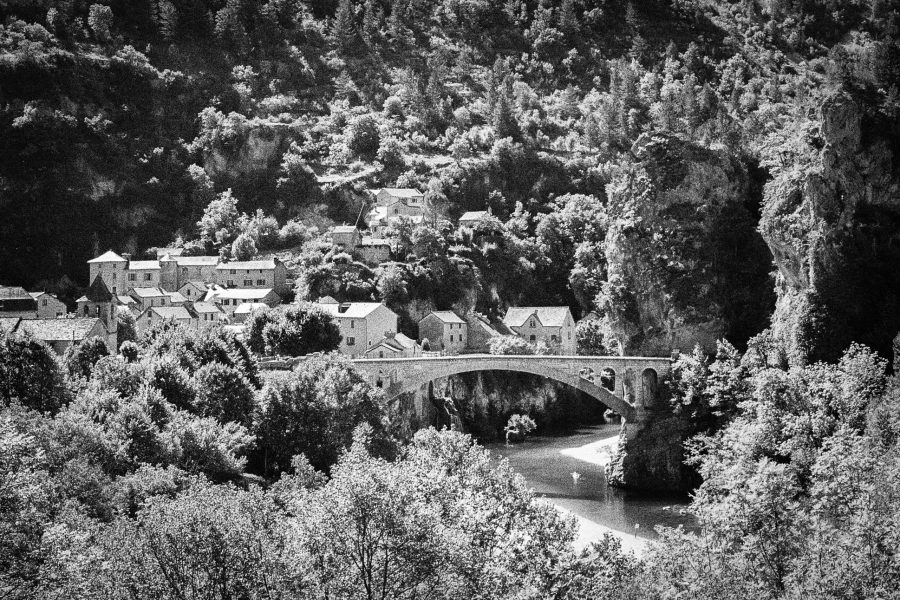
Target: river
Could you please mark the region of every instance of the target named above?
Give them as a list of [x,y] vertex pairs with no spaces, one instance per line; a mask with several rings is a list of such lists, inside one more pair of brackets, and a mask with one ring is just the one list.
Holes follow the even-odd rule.
[[[683,497],[665,498],[634,494],[607,485],[604,468],[617,437],[620,427],[617,423],[584,427],[562,435],[545,435],[533,436],[521,443],[508,446],[503,443],[485,444],[492,454],[507,459],[511,467],[521,475],[538,496],[546,498],[563,512],[573,514],[578,520],[580,531],[575,545],[582,548],[608,531],[621,539],[624,548],[639,554],[644,550],[648,542],[658,537],[654,529],[658,525],[674,527],[680,524],[690,529],[694,527],[691,517],[682,512],[687,506],[687,499]],[[573,480],[573,472],[579,473],[577,483]]]

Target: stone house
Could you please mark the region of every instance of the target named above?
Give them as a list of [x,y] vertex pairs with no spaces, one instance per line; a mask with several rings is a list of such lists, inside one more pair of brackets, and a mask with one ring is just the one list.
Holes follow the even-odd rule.
[[177,289],[177,292],[187,299],[189,301],[195,301],[202,300],[206,295],[209,289],[209,288],[203,281],[189,281]]
[[145,331],[158,322],[162,322],[169,321],[189,327],[197,328],[198,324],[198,320],[196,314],[192,314],[185,306],[151,306],[145,309],[135,320],[138,331]]
[[261,289],[271,289],[280,294],[286,291],[287,270],[284,264],[276,258],[246,261],[235,261],[227,263],[221,263],[216,266],[216,282],[221,286],[228,288]]
[[181,288],[191,282],[196,282],[202,284],[210,284],[215,282],[217,277],[216,268],[220,261],[219,256],[179,256],[167,255],[160,259],[161,271],[162,272],[160,286],[167,291],[181,291]]
[[30,294],[34,299],[37,305],[37,318],[42,319],[46,319],[62,317],[66,315],[67,311],[66,305],[54,295],[43,291],[39,292],[31,292]]
[[160,286],[161,282],[161,272],[160,261],[154,260],[138,261],[134,260],[130,260],[127,265],[127,287],[122,291],[129,291],[134,288],[155,288]]
[[503,319],[503,324],[516,334],[533,343],[542,341],[557,353],[567,355],[575,355],[575,325],[571,312],[568,307],[562,306],[550,307],[510,307]]
[[390,243],[386,239],[367,237],[363,237],[355,252],[361,261],[370,265],[377,265],[390,260],[391,248]]
[[93,317],[74,317],[70,318],[36,319],[20,321],[14,331],[28,331],[36,338],[46,343],[58,354],[63,355],[70,346],[79,344],[88,339],[96,337],[102,339],[107,345],[109,351],[113,353],[117,350],[115,333],[110,334],[107,330],[102,319]]
[[116,298],[107,287],[102,277],[98,276],[93,281],[85,294],[76,300],[77,307],[76,315],[81,318],[94,318],[102,321],[107,337],[107,345],[111,352],[117,350],[117,320],[116,316],[117,304]]
[[172,306],[171,298],[167,292],[157,287],[135,287],[130,290],[129,295],[138,303],[133,309],[142,314],[148,307],[159,306]]
[[416,341],[401,333],[387,332],[382,340],[374,345],[365,352],[365,358],[410,358],[417,357],[422,355],[422,348]]
[[452,311],[433,311],[420,320],[418,325],[419,331],[418,339],[424,348],[426,339],[428,343],[428,349],[432,351],[439,351],[449,354],[457,354],[466,349],[468,344],[468,323]]
[[490,210],[486,210],[482,211],[472,211],[466,212],[459,218],[458,225],[460,229],[464,229],[470,231],[474,229],[478,225],[485,222],[488,222],[492,216]]
[[467,332],[467,349],[471,351],[480,352],[488,352],[491,339],[503,335],[491,323],[484,314],[474,312],[466,313],[465,319],[468,325]]
[[281,297],[271,289],[220,288],[209,291],[205,300],[215,303],[224,313],[229,320],[231,320],[237,307],[246,303],[261,303],[273,308],[281,303]]
[[89,271],[89,281],[94,282],[99,276],[108,290],[114,295],[126,294],[132,286],[128,285],[127,277],[128,265],[130,261],[110,250],[95,258],[88,261]]
[[30,319],[37,319],[39,314],[38,303],[33,296],[21,287],[12,287],[2,286],[0,289],[0,316],[7,317],[16,317]]
[[374,192],[375,205],[369,214],[367,220],[370,230],[379,234],[401,218],[411,219],[414,223],[423,223],[426,213],[426,208],[424,198],[424,193],[414,189],[406,188],[385,188]]
[[201,329],[206,328],[213,327],[225,321],[225,313],[213,302],[198,301],[192,304],[192,309],[197,315],[198,325]]
[[361,234],[359,230],[356,226],[348,225],[340,225],[332,228],[331,233],[332,244],[343,249],[346,252],[352,253],[361,242]]
[[407,188],[383,188],[374,193],[376,206],[390,206],[398,202],[410,207],[420,207],[424,214],[425,202],[425,194],[417,189]]
[[268,305],[261,303],[245,303],[238,306],[233,313],[233,323],[245,323],[254,311],[268,308]]
[[354,357],[364,356],[367,350],[383,340],[388,332],[397,332],[397,315],[382,303],[364,302],[338,303],[339,302],[320,301],[317,305],[334,318],[340,330],[342,338],[338,350],[343,354]]

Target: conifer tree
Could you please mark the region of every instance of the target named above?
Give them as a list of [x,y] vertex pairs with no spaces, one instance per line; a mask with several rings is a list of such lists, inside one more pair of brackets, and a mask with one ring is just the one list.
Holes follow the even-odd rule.
[[348,54],[353,51],[353,46],[356,30],[351,0],[340,0],[335,14],[332,32],[332,41],[342,53]]
[[579,25],[574,6],[574,0],[563,0],[559,10],[559,28],[566,36],[572,36],[578,33]]

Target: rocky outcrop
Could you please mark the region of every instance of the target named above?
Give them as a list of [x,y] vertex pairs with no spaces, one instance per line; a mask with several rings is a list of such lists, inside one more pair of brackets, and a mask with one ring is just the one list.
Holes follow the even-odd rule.
[[778,270],[776,283],[777,303],[772,322],[774,334],[783,342],[793,363],[836,359],[851,342],[862,342],[888,355],[892,339],[900,328],[900,178],[889,128],[876,113],[867,115],[847,92],[835,92],[822,103],[817,113],[786,136],[782,145],[771,150],[783,157],[766,189],[760,231],[771,249]]
[[623,424],[616,450],[607,466],[607,479],[610,485],[642,492],[667,493],[686,493],[700,483],[696,472],[685,465],[684,434],[690,428],[683,418],[671,415],[644,423]]
[[606,312],[607,335],[618,342],[623,355],[668,355],[673,348],[689,349],[698,344],[711,351],[717,339],[728,337],[739,344],[764,327],[773,302],[768,281],[771,259],[748,207],[753,205],[749,176],[743,162],[722,148],[710,149],[669,134],[643,134],[632,147],[633,162],[621,165],[607,188],[609,225],[605,243],[608,278],[597,302]]

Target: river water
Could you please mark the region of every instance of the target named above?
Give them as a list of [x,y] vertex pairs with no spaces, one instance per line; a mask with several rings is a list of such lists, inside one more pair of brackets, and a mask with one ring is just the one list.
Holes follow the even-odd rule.
[[[617,423],[583,427],[563,435],[547,435],[533,436],[518,444],[491,443],[485,445],[493,455],[507,459],[511,467],[522,476],[539,497],[543,497],[554,504],[561,510],[575,515],[580,525],[580,533],[575,545],[583,547],[608,531],[616,535],[622,540],[624,548],[640,553],[649,541],[659,537],[654,529],[658,525],[673,527],[681,525],[693,530],[693,519],[683,511],[687,506],[687,497],[654,497],[627,492],[610,486],[606,483],[604,467],[614,446],[620,427]],[[576,484],[572,472],[579,473]]]

